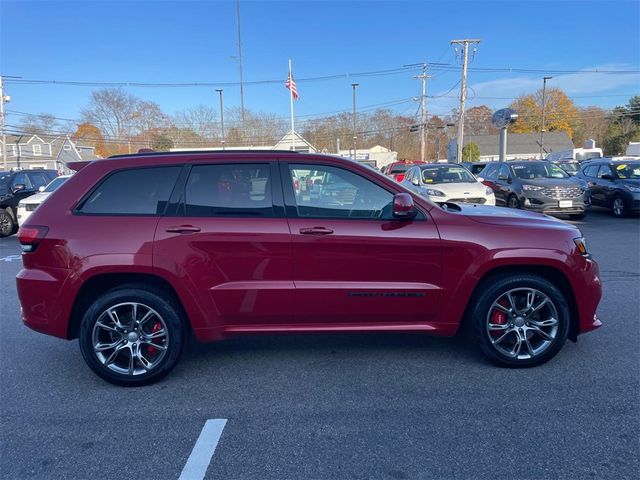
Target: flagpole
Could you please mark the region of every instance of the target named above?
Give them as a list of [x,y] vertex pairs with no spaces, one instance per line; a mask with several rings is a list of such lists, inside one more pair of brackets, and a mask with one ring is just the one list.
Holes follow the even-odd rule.
[[[289,88],[290,94],[290,101],[291,123],[291,150],[295,152],[295,146],[294,113],[294,106],[293,108],[294,103],[293,88],[291,87]],[[289,60],[289,81],[293,83],[292,70],[292,63],[290,58]]]

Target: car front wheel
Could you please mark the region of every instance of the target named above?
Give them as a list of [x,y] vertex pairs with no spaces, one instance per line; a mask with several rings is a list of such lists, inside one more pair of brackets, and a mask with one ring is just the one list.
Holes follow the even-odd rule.
[[521,274],[494,278],[491,283],[486,283],[473,308],[472,315],[476,340],[484,354],[497,365],[508,367],[530,367],[539,365],[549,360],[558,353],[564,344],[568,335],[570,318],[568,305],[565,296],[555,285],[544,278],[534,275]]
[[620,218],[626,216],[626,206],[623,197],[619,195],[613,197],[611,206],[612,212],[614,216]]
[[516,208],[514,209],[520,208],[520,203],[517,196],[512,194],[508,198],[507,202],[507,206],[510,208]]
[[124,386],[139,386],[155,382],[170,372],[177,362],[183,348],[184,332],[183,322],[178,308],[159,293],[141,288],[125,286],[108,292],[97,298],[85,314],[82,320],[79,337],[80,349],[87,364],[97,375],[111,383]]
[[0,237],[6,237],[12,235],[15,231],[15,223],[11,214],[7,209],[0,209]]

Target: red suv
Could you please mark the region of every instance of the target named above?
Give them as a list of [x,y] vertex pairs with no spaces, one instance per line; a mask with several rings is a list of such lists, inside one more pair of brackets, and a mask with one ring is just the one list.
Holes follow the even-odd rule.
[[[335,157],[275,151],[241,152],[158,153],[123,156],[74,166],[79,171],[45,201],[19,230],[24,268],[18,273],[17,284],[24,323],[34,330],[66,339],[79,338],[80,350],[90,368],[102,378],[120,385],[138,385],[153,382],[169,372],[176,364],[190,333],[203,342],[240,334],[304,332],[407,331],[452,337],[463,325],[473,332],[478,345],[493,362],[505,366],[535,366],[552,358],[568,339],[601,326],[595,312],[602,293],[597,265],[589,256],[578,228],[536,213],[470,205],[436,206],[367,166]],[[295,189],[295,181],[315,172],[313,190]]]

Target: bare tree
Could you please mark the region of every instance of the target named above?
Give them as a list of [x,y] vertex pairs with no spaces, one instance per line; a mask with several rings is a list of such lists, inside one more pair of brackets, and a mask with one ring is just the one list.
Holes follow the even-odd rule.
[[219,127],[218,114],[214,108],[203,104],[178,112],[174,117],[173,121],[176,127],[180,129],[187,129],[194,133],[199,139],[202,146],[217,140],[221,140],[221,133]]
[[81,112],[83,122],[89,123],[98,127],[106,137],[110,137],[119,140],[124,140],[132,135],[136,129],[135,128],[136,113],[139,105],[140,100],[136,97],[128,93],[123,88],[105,88],[92,92],[88,106],[84,108]]

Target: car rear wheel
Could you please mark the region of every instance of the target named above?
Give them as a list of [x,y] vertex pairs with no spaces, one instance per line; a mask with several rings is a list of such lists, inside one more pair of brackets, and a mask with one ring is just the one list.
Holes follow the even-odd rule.
[[530,367],[540,365],[555,356],[565,343],[568,334],[570,321],[569,310],[565,296],[555,285],[544,278],[534,275],[521,274],[493,278],[491,282],[484,285],[472,311],[472,318],[476,340],[483,353],[497,365],[507,367]]
[[168,301],[160,293],[133,286],[126,286],[108,292],[97,298],[82,318],[79,336],[80,349],[87,364],[97,375],[111,383],[124,386],[139,386],[155,382],[170,372],[177,363],[182,350],[185,336],[184,327],[179,308]]
[[8,209],[0,209],[0,237],[6,237],[11,235],[15,233],[15,229],[16,225],[12,216]]
[[615,195],[612,200],[611,209],[614,216],[619,218],[626,216],[626,206],[623,197],[619,195]]
[[507,206],[510,208],[520,208],[520,203],[517,197],[517,196],[512,194],[512,195],[509,196],[507,202]]

